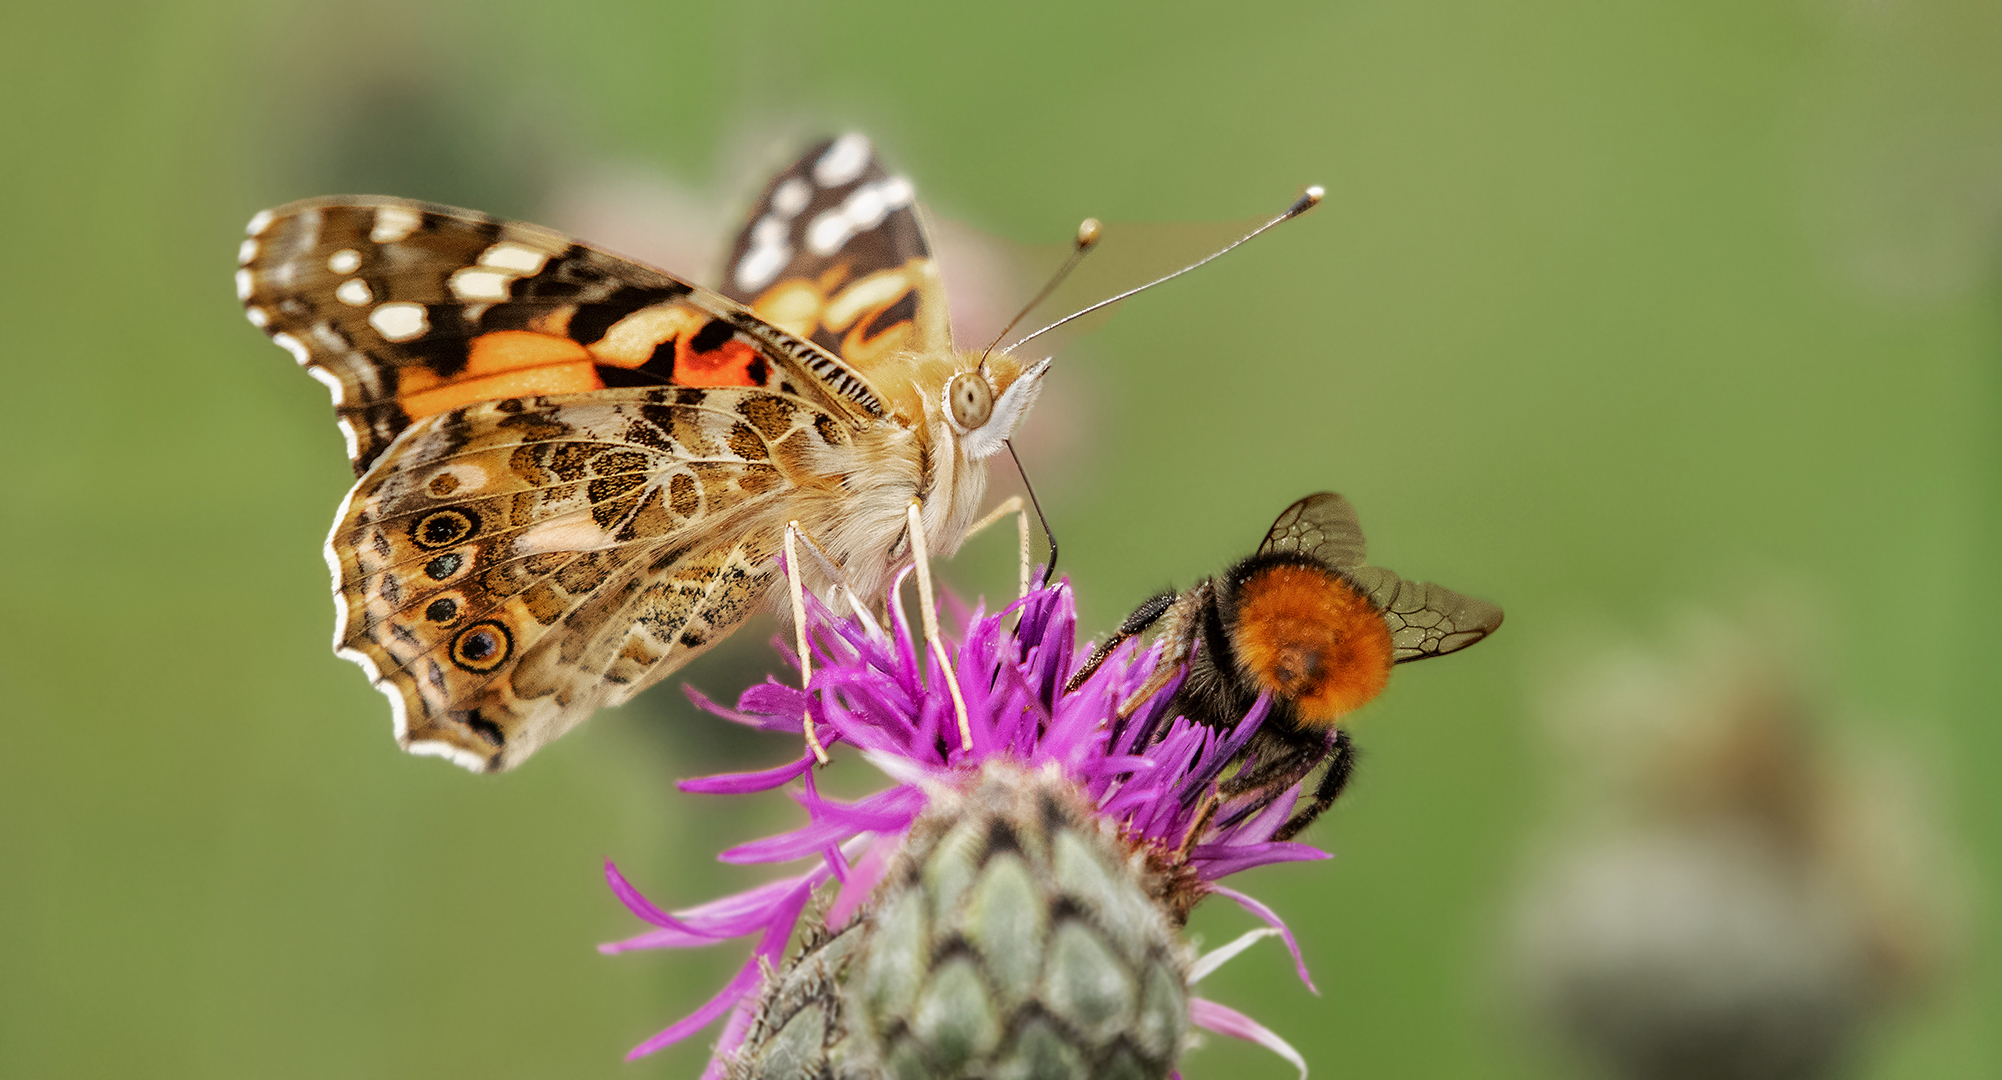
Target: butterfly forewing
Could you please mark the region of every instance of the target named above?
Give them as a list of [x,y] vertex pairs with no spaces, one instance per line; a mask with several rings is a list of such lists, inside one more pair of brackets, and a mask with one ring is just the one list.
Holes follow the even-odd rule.
[[885,171],[867,138],[851,133],[813,146],[767,185],[733,247],[720,290],[768,321],[839,356],[865,373],[887,356],[912,350],[936,351],[951,347],[949,320],[939,270],[922,225],[909,179]]
[[1302,498],[1287,508],[1276,520],[1259,548],[1259,553],[1298,553],[1314,557],[1338,569],[1361,565],[1365,560],[1365,544],[1357,513],[1348,500],[1338,494],[1323,492]]
[[502,221],[474,212],[405,200],[369,197],[307,200],[259,215],[241,251],[237,288],[251,318],[331,390],[356,471],[361,474],[411,422],[479,401],[635,386],[743,386],[840,397],[865,413],[880,414],[883,408],[867,382],[833,355],[775,329],[726,298],[540,227]]
[[1504,612],[1495,605],[1433,584],[1413,582],[1400,578],[1395,572],[1379,567],[1355,567],[1345,572],[1379,609],[1391,630],[1395,663],[1448,654],[1472,645],[1500,627]]

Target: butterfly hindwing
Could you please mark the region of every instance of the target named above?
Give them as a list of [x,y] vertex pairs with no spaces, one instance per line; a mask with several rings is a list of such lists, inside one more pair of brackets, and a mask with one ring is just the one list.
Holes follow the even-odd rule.
[[341,618],[335,647],[364,666],[396,706],[400,741],[481,768],[506,768],[605,704],[615,703],[681,666],[733,629],[769,590],[789,493],[820,469],[826,449],[848,438],[841,418],[803,399],[751,388],[631,388],[478,404],[420,419],[358,482],[328,540],[328,559],[336,577]]
[[939,271],[917,211],[910,180],[884,170],[866,136],[852,133],[817,144],[768,183],[734,244],[720,291],[786,331],[812,341],[866,373],[885,357],[910,350],[937,350],[951,347],[949,318]]
[[879,415],[883,408],[864,379],[837,358],[772,326],[728,299],[632,261],[572,241],[554,231],[443,206],[387,197],[309,199],[258,215],[240,252],[237,288],[249,317],[330,389],[358,476],[412,422],[475,402],[633,386],[745,386],[846,398],[848,406]]

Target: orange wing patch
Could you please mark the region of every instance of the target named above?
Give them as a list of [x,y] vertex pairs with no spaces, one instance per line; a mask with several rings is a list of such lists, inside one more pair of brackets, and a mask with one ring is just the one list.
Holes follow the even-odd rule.
[[764,384],[765,360],[755,347],[743,341],[729,340],[713,350],[698,353],[692,344],[693,338],[685,336],[676,340],[673,376],[675,384],[695,387],[758,386]]
[[935,260],[926,257],[909,259],[903,265],[847,281],[848,267],[838,263],[816,278],[791,278],[774,284],[756,297],[750,307],[760,318],[830,349],[866,373],[884,359],[898,354],[935,348],[949,342],[949,331],[944,323],[945,305],[936,299],[942,288]]
[[588,351],[599,365],[647,370],[676,385],[703,387],[763,385],[768,373],[765,359],[754,345],[737,339],[730,324],[684,304],[668,303],[642,308],[614,324]]
[[423,365],[404,366],[397,373],[397,400],[411,420],[485,401],[606,389],[605,369],[642,369],[658,382],[695,387],[762,386],[768,374],[767,361],[754,345],[736,338],[728,324],[676,303],[643,308],[615,324],[602,338],[588,347],[562,335],[562,325],[536,323],[538,330],[493,330],[469,340],[465,367],[445,377]]
[[594,369],[590,351],[572,340],[529,331],[511,330],[488,332],[469,341],[467,366],[447,379],[421,365],[399,368],[397,394],[399,403],[412,420],[480,402],[505,398],[578,392],[604,388]]

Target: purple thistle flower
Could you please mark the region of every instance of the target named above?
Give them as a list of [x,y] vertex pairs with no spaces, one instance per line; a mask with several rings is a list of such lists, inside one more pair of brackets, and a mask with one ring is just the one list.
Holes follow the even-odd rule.
[[[696,1011],[633,1049],[628,1058],[643,1056],[693,1034],[729,1013],[704,1080],[723,1077],[724,1062],[745,1037],[765,971],[776,969],[814,890],[831,879],[839,886],[825,920],[830,927],[844,924],[865,902],[912,823],[937,793],[977,774],[984,761],[1005,756],[1026,767],[1057,770],[1175,885],[1166,901],[1179,921],[1204,894],[1228,897],[1268,924],[1197,962],[1192,982],[1259,937],[1277,934],[1287,943],[1302,981],[1314,988],[1295,939],[1275,912],[1253,898],[1215,883],[1230,874],[1271,863],[1328,858],[1328,853],[1305,844],[1271,840],[1299,799],[1298,784],[1275,800],[1240,795],[1204,818],[1199,811],[1219,778],[1256,733],[1268,710],[1264,698],[1230,731],[1164,715],[1180,681],[1169,682],[1122,722],[1115,711],[1153,672],[1160,650],[1126,646],[1073,693],[1062,689],[1080,666],[1073,596],[1067,582],[1036,592],[991,617],[975,610],[963,640],[949,652],[971,725],[972,748],[962,750],[952,696],[926,664],[900,605],[892,605],[888,632],[867,617],[837,618],[811,594],[807,597],[814,661],[811,693],[772,680],[745,690],[734,711],[688,689],[696,705],[734,722],[796,736],[809,710],[823,745],[851,744],[895,782],[894,786],[852,803],[825,797],[816,790],[810,753],[777,768],[684,781],[683,791],[743,794],[802,782],[791,794],[808,812],[806,826],[721,852],[729,864],[819,860],[803,873],[689,909],[669,913],[648,902],[608,861],[606,875],[617,898],[655,929],[599,948],[608,954],[643,948],[692,947],[755,934],[752,955],[722,991]],[[1191,998],[1191,1019],[1197,1026],[1264,1044],[1304,1069],[1299,1056],[1276,1035],[1223,1005]],[[780,642],[780,652],[796,667],[798,658]]]

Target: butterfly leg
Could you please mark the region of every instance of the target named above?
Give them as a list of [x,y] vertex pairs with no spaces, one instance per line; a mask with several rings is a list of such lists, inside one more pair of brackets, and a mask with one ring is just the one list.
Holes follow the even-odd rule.
[[972,750],[973,742],[966,706],[940,635],[934,600],[934,594],[921,516],[921,503],[914,497],[907,506],[908,531],[919,584],[922,619],[926,637],[944,676],[952,698],[963,750]]
[[[793,617],[803,690],[810,694],[812,666],[804,599],[803,575],[800,568],[798,539],[805,535],[797,521],[789,521],[784,532],[785,566]],[[817,761],[824,766],[830,760],[817,736],[809,705],[803,714],[803,730],[806,743]],[[819,550],[808,538],[808,544]]]
[[966,535],[967,540],[1012,513],[1017,519],[1019,547],[1020,583],[1019,598],[1026,598],[1029,592],[1031,567],[1030,527],[1027,510],[1019,496],[1011,496],[970,527]]

